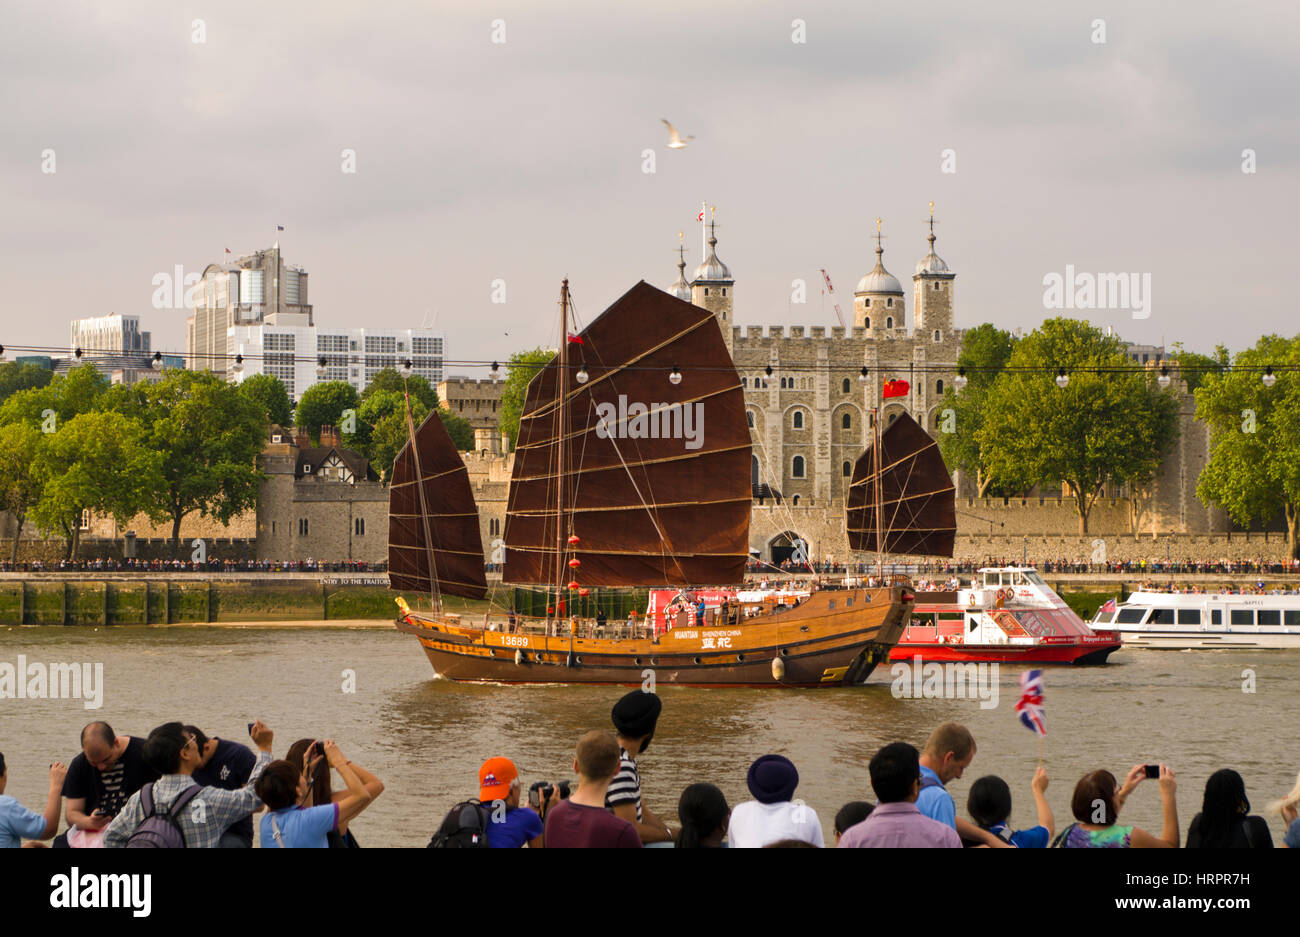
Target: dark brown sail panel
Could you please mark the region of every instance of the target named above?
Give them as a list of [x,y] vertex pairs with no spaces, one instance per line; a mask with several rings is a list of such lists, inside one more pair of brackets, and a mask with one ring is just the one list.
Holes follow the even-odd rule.
[[[902,413],[881,434],[882,553],[952,557],[956,530],[954,485],[936,442],[910,415]],[[869,447],[855,465],[847,504],[846,519],[850,550],[872,552],[877,551],[875,471],[873,450]]]
[[[582,586],[731,584],[741,581],[749,547],[750,489],[750,438],[741,385],[714,314],[642,282],[623,295],[581,333],[582,342],[567,345],[568,367],[562,376],[558,354],[530,383],[520,424],[507,512],[505,578],[508,582],[549,584],[577,580]],[[566,429],[563,447],[558,445],[561,383]],[[557,524],[557,495],[562,494],[563,511]],[[589,376],[584,384],[576,380],[580,366]],[[676,384],[669,377],[675,366],[682,377]]]
[[[434,592],[429,569],[432,558],[438,592],[469,598],[483,598],[486,593],[484,562],[478,515],[465,466],[436,411],[429,414],[413,435],[417,451],[413,453],[410,440],[396,457],[390,483],[389,573],[391,589]],[[416,454],[422,476],[423,500],[417,480]]]

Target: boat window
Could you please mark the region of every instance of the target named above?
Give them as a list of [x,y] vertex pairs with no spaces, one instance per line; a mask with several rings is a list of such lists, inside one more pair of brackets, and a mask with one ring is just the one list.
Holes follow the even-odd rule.
[[1027,581],[1037,586],[1046,586],[1045,581],[1035,572],[1028,572],[1026,576]]
[[1262,609],[1257,612],[1257,623],[1260,625],[1281,625],[1281,620],[1280,610],[1272,609],[1270,610]]
[[1211,624],[1216,625],[1221,625],[1222,619],[1221,610],[1217,609],[1211,610]]
[[850,597],[846,598],[845,603],[845,607],[851,607],[854,602],[854,598],[850,596]]
[[1178,609],[1178,624],[1200,625],[1201,621],[1201,613],[1200,609]]
[[828,606],[829,610],[834,610],[836,607],[836,600],[832,599],[833,600],[829,600],[829,604]]
[[1155,609],[1149,623],[1158,624],[1175,624],[1175,615],[1173,609]]
[[1254,611],[1250,609],[1233,609],[1230,613],[1230,625],[1250,625],[1254,623]]
[[1094,620],[1097,624],[1109,624],[1113,622],[1116,612],[1101,612],[1099,611]]
[[1125,624],[1134,624],[1140,622],[1147,610],[1140,607],[1120,608],[1116,619],[1116,623]]
[[1300,625],[1300,610],[1285,610],[1284,615],[1284,624],[1289,626],[1294,625]]

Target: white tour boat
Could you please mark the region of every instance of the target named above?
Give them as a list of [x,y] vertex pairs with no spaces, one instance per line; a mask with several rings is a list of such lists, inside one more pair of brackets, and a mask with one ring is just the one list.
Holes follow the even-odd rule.
[[1122,603],[1104,605],[1094,618],[1093,627],[1104,627],[1122,634],[1125,646],[1175,649],[1198,648],[1252,648],[1271,649],[1300,648],[1300,594],[1181,593],[1134,592]]

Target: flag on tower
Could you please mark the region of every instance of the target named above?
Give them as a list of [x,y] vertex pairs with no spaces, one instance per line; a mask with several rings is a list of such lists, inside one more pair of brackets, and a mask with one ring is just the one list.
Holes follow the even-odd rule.
[[1043,689],[1042,670],[1037,669],[1023,672],[1019,679],[1022,695],[1015,705],[1015,709],[1023,725],[1043,737],[1046,733],[1043,704]]
[[910,386],[908,382],[903,380],[891,380],[884,383],[883,396],[889,398],[906,396],[909,392]]

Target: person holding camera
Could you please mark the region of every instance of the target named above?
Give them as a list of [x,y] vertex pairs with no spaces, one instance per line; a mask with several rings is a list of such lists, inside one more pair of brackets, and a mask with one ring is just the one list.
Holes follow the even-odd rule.
[[[522,848],[525,844],[532,848],[542,848],[544,844],[542,815],[561,798],[560,786],[540,782],[529,789],[530,807],[520,807],[520,782],[516,767],[510,759],[503,757],[493,757],[484,762],[479,771],[480,802],[489,812],[490,823],[487,831],[488,845],[493,848]],[[533,800],[537,800],[537,809],[533,809]]]
[[[329,848],[328,834],[357,815],[371,800],[370,794],[342,752],[332,739],[325,739],[322,744],[325,762],[340,774],[347,787],[347,794],[338,800],[306,808],[299,806],[311,790],[308,780],[299,766],[287,760],[274,761],[268,765],[256,784],[256,792],[269,811],[261,818],[259,829],[261,847],[266,848]],[[311,769],[320,765],[318,756],[308,764]]]
[[[308,785],[308,791],[300,805],[306,807],[338,802],[349,795],[346,791],[334,792],[332,785],[332,772],[324,756],[324,742],[312,739],[300,739],[291,745],[284,759],[300,767]],[[385,788],[382,781],[355,762],[349,761],[348,765],[360,780],[370,796],[370,800],[359,808],[357,814],[365,809],[384,792]],[[337,829],[328,833],[327,837],[330,848],[359,848],[359,844],[350,829],[349,819],[340,819]]]

